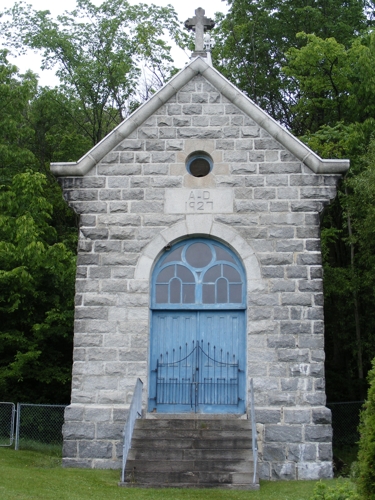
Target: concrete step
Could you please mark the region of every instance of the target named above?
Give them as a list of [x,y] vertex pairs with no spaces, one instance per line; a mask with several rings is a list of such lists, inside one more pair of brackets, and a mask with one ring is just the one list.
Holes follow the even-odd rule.
[[226,439],[232,439],[232,438],[249,440],[249,429],[229,430],[223,430],[206,428],[204,429],[185,429],[179,428],[175,429],[161,428],[152,429],[146,428],[141,428],[139,429],[135,429],[133,433],[133,439],[177,439],[213,439],[217,440]]
[[136,470],[129,470],[126,474],[126,482],[133,482],[143,484],[162,484],[166,485],[170,483],[183,483],[193,485],[206,483],[211,484],[215,483],[222,484],[252,484],[253,478],[251,474],[210,471],[181,471],[159,472],[140,472]]
[[137,429],[181,429],[185,430],[194,429],[205,430],[203,429],[212,430],[251,430],[251,421],[242,419],[231,419],[227,420],[221,419],[209,419],[205,420],[201,419],[176,419],[176,418],[168,420],[164,419],[158,419],[138,419],[136,425]]
[[146,449],[140,449],[133,447],[129,450],[128,460],[138,459],[139,460],[157,460],[161,459],[168,460],[184,460],[188,461],[193,460],[218,460],[224,456],[225,456],[227,460],[243,460],[252,459],[252,451],[248,449],[236,449],[232,450],[224,449],[191,449],[187,450],[181,449]]
[[253,462],[248,460],[241,459],[231,460],[218,459],[213,461],[214,460],[167,460],[163,459],[157,460],[148,460],[128,459],[126,467],[127,471],[152,472],[176,472],[189,470],[190,471],[212,471],[233,472],[244,473],[248,474],[253,472]]
[[172,436],[168,439],[150,439],[136,438],[132,439],[132,447],[147,449],[163,448],[178,449],[242,449],[240,448],[251,449],[252,444],[252,440],[248,438],[241,438],[235,439],[231,438],[213,439],[205,439],[195,438],[187,439],[173,438]]
[[158,484],[146,483],[124,482],[119,482],[118,486],[129,488],[169,488],[186,489],[190,488],[199,489],[209,489],[232,490],[259,490],[260,486],[258,481],[253,484],[242,484],[238,483],[234,484],[218,483],[217,482],[211,483],[197,483],[192,486],[190,483],[184,483],[180,482],[176,483]]
[[152,487],[207,488],[242,489],[257,489],[259,485],[258,477],[253,485],[253,461],[251,431],[251,426],[248,420],[231,418],[227,420],[222,418],[208,419],[149,418],[137,420],[135,426],[130,450],[127,458],[126,469],[126,479],[122,486]]

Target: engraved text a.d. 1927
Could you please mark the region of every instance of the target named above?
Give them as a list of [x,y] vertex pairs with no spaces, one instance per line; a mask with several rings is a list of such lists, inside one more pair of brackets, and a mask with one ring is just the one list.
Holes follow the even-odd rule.
[[165,198],[165,213],[173,214],[180,213],[233,213],[233,195],[230,189],[181,189],[177,190],[173,189],[166,189]]

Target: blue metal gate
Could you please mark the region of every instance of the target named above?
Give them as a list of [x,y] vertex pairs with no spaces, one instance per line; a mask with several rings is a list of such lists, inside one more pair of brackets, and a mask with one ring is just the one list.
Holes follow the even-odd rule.
[[184,348],[180,347],[178,351],[173,350],[170,356],[168,352],[161,354],[156,367],[156,405],[184,405],[194,408],[216,405],[221,406],[237,406],[239,399],[239,364],[236,356],[217,348],[208,344],[205,351],[203,342],[192,343],[193,348],[191,352],[187,354],[188,347],[187,343]]
[[245,282],[242,267],[237,258],[223,245],[210,240],[194,239],[176,245],[162,256],[155,269],[153,283],[150,364],[149,410],[164,413],[198,412],[211,413],[243,413],[245,409],[245,376],[246,354],[245,313]]

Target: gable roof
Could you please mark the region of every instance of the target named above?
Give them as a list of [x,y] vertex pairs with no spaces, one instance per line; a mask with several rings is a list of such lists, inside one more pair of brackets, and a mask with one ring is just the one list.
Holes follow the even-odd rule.
[[89,171],[122,141],[163,105],[196,75],[201,74],[229,100],[267,132],[287,150],[293,154],[303,163],[316,173],[323,174],[345,173],[349,169],[350,160],[328,159],[322,159],[298,139],[289,132],[246,96],[215,69],[204,61],[201,57],[197,57],[178,73],[146,102],[143,104],[80,159],[76,162],[65,162],[51,163],[51,170],[55,176],[84,176]]

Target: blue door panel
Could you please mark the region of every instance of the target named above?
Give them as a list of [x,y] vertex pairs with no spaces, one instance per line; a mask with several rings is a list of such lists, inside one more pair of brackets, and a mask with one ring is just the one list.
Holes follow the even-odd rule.
[[150,390],[149,403],[149,411],[156,411],[160,413],[178,413],[191,412],[214,413],[243,413],[245,409],[245,337],[244,333],[245,311],[194,311],[154,311],[152,325]]

